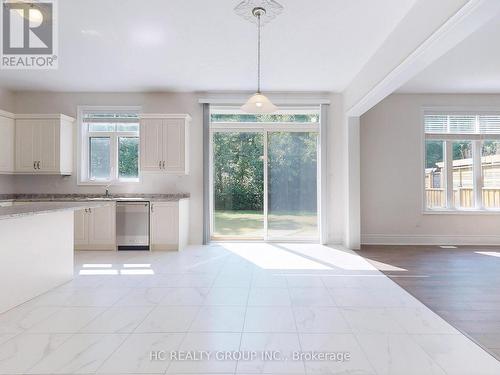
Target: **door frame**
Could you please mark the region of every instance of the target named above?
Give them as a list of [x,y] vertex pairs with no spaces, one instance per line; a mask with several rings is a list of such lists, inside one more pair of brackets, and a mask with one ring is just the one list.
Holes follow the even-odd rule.
[[[323,148],[321,147],[322,143],[321,121],[316,123],[247,123],[237,122],[225,123],[221,122],[215,123],[209,122],[209,163],[208,167],[209,183],[209,240],[219,242],[285,242],[308,243],[321,243],[323,238],[322,231],[323,230],[322,219],[323,212],[322,208],[322,159]],[[213,137],[214,133],[234,133],[236,132],[259,133],[263,134],[263,195],[264,235],[262,239],[241,239],[228,237],[223,239],[218,238],[214,240],[213,234],[214,224],[214,187],[213,168],[214,164],[213,143]],[[317,188],[318,192],[317,197],[317,218],[318,236],[314,240],[302,239],[278,238],[277,237],[269,238],[268,233],[268,132],[299,132],[314,133],[318,134],[317,143]]]

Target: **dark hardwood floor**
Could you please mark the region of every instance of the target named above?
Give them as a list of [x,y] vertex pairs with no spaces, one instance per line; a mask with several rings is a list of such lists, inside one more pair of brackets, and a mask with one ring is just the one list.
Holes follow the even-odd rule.
[[490,247],[466,246],[453,249],[443,249],[438,246],[363,246],[359,253],[398,284],[456,328],[468,336],[500,360],[500,247]]

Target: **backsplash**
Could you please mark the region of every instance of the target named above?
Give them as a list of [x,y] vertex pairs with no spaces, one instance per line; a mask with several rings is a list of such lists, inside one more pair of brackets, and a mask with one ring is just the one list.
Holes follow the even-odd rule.
[[15,192],[14,180],[14,176],[10,175],[0,175],[0,194],[10,194]]
[[[79,185],[78,186],[76,176],[53,176],[49,175],[45,176],[32,176],[18,175],[13,177],[13,185],[14,191],[5,191],[8,193],[39,194],[72,194],[76,193],[81,194],[102,194],[105,190],[105,186]],[[191,192],[190,182],[191,176],[172,176],[160,175],[152,173],[149,174],[145,173],[141,178],[141,182],[111,185],[109,189],[110,193],[145,193],[154,194],[171,193],[180,193]]]
[[100,194],[0,194],[0,200],[33,201],[37,202],[40,201],[78,201],[90,199],[114,200],[133,199],[159,201],[176,201],[181,199],[190,198],[190,193],[173,193],[171,194],[115,194],[107,196]]

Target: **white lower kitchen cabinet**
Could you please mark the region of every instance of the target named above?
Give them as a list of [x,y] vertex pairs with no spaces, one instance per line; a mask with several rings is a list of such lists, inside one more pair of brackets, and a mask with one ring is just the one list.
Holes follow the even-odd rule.
[[76,250],[116,250],[116,232],[115,217],[116,213],[115,204],[111,204],[108,206],[75,211],[74,236],[75,246]]
[[182,250],[188,245],[189,215],[189,199],[182,199],[174,202],[151,202],[150,208],[151,212],[150,219],[150,246],[151,250]]

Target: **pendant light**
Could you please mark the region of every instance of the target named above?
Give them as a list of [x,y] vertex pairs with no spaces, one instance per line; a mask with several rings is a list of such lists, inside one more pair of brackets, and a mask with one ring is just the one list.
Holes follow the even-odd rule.
[[[258,62],[257,73],[257,92],[249,98],[245,104],[241,108],[242,111],[250,114],[268,114],[276,112],[278,109],[266,96],[261,93],[261,87],[260,83],[261,77],[261,22],[263,17],[267,15],[266,7],[257,6],[252,9],[252,16],[255,17],[258,29],[258,51],[257,58]],[[276,14],[271,15],[270,19],[274,18]]]

